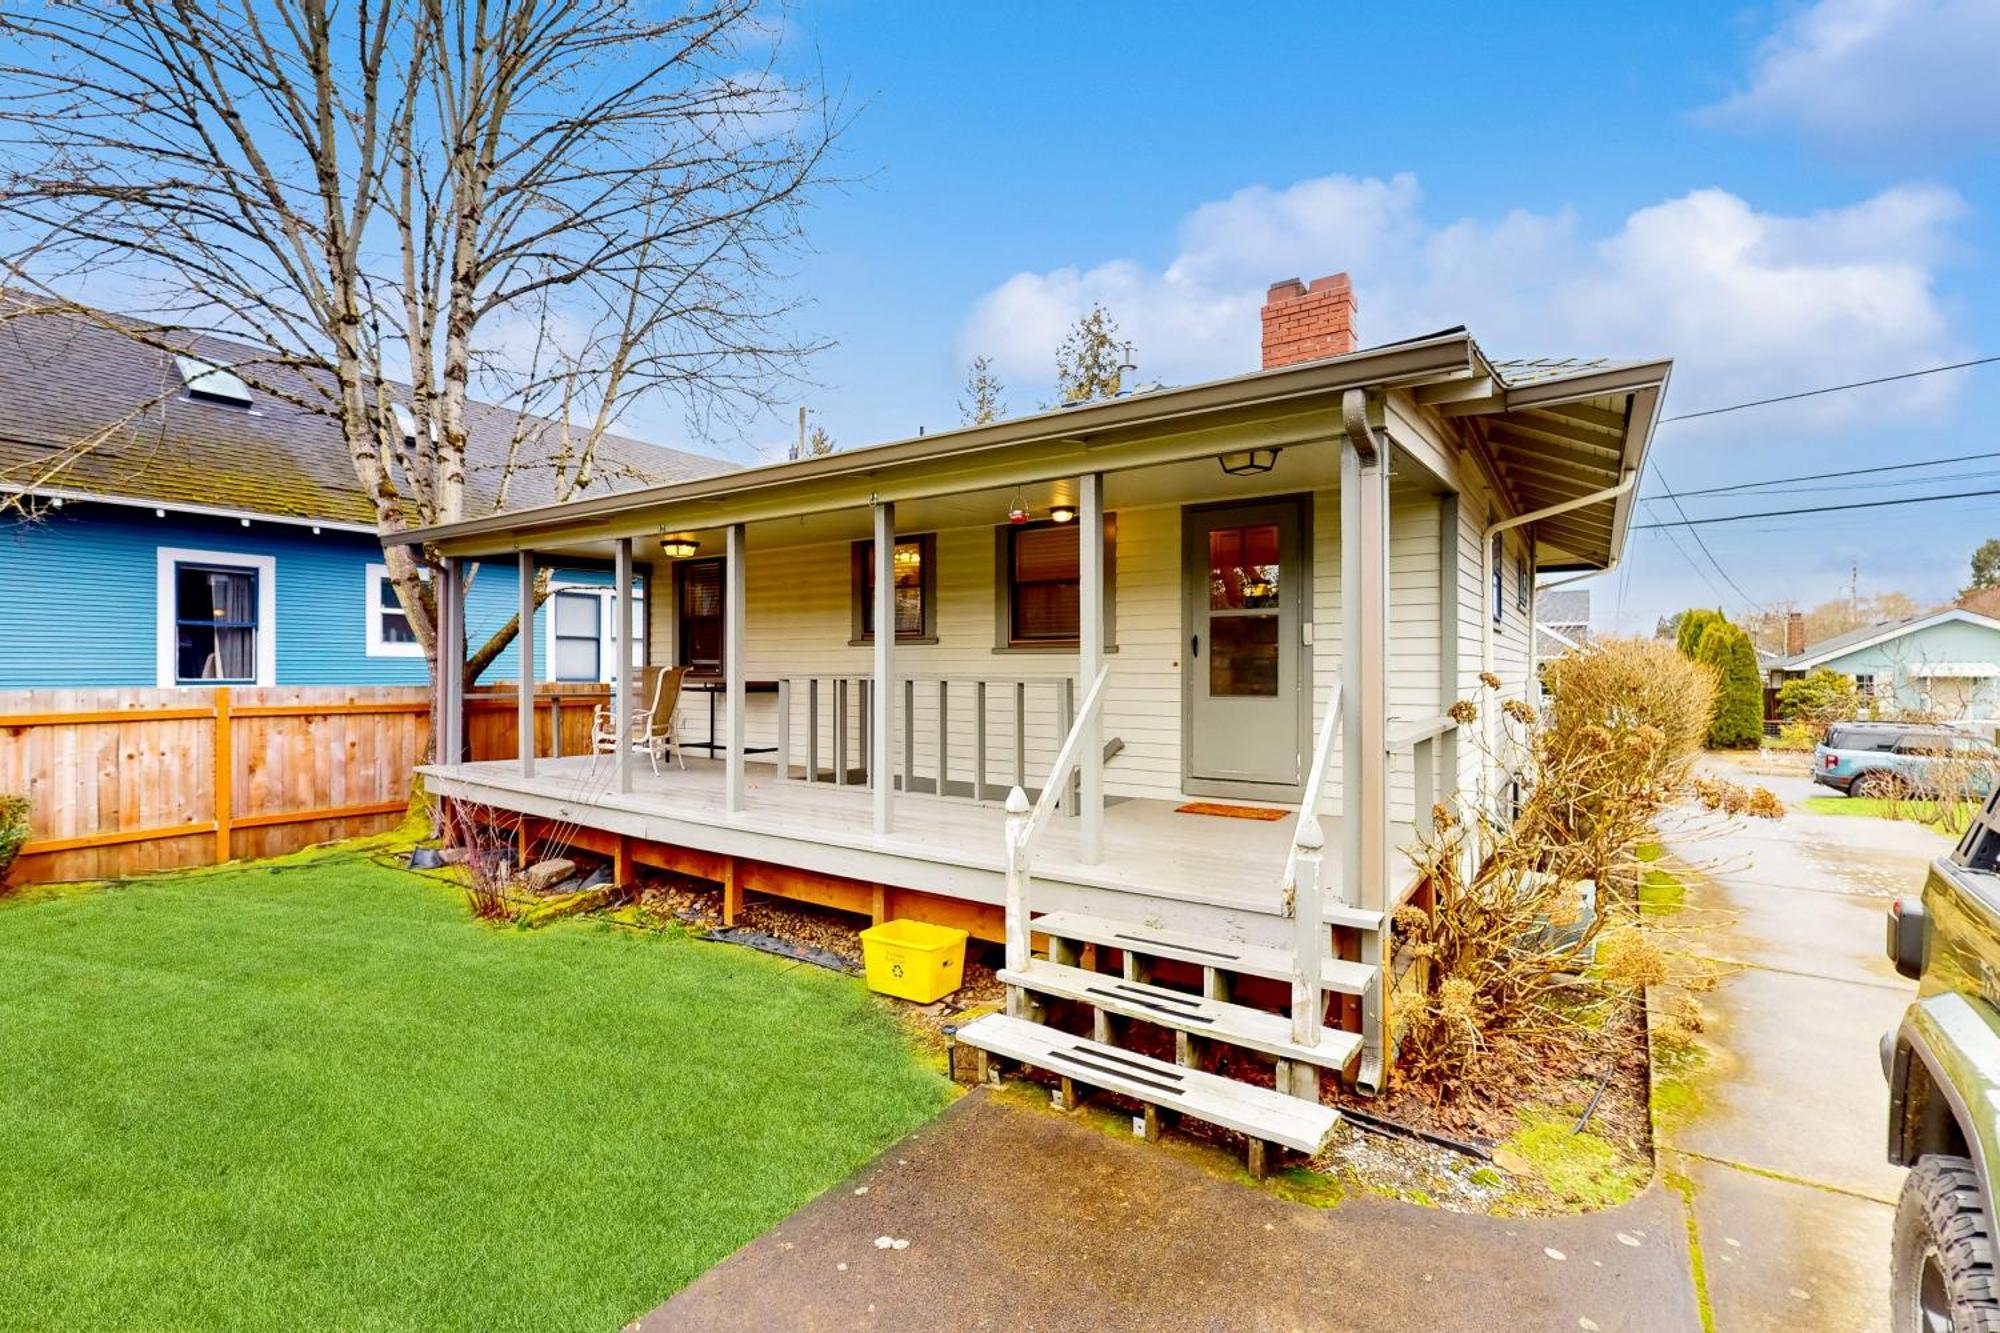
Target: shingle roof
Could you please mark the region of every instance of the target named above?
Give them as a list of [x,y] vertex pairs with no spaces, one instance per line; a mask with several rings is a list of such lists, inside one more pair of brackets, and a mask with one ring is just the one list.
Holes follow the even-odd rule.
[[1614,364],[1609,358],[1573,358],[1545,358],[1517,359],[1491,362],[1493,368],[1511,387],[1606,368]]
[[[321,391],[306,372],[260,365],[244,373],[253,383],[251,408],[188,397],[171,355],[83,317],[59,313],[16,313],[0,322],[0,487],[37,483],[79,441],[108,430],[105,441],[72,460],[45,484],[49,489],[373,526],[373,509],[361,491],[335,419],[286,400],[316,401]],[[579,495],[597,496],[735,470],[720,460],[608,434],[596,449],[591,483]],[[467,517],[493,513],[519,414],[487,404],[471,402],[468,406]],[[507,490],[507,510],[555,503],[555,472],[543,463],[556,448],[556,423],[533,417]],[[226,340],[199,336],[184,340],[194,354],[218,366],[257,362],[258,351]]]
[[1536,619],[1542,623],[1562,630],[1564,626],[1578,625],[1588,627],[1591,614],[1591,596],[1588,588],[1557,588],[1538,591],[1535,603]]
[[1859,628],[1810,644],[1800,653],[1792,655],[1783,661],[1786,669],[1794,669],[1838,655],[1849,648],[1879,640],[1894,638],[1907,631],[1949,618],[1960,620],[1975,616],[1973,623],[1985,621],[1991,629],[1991,619],[1961,607],[1947,607],[1896,620],[1880,622]]

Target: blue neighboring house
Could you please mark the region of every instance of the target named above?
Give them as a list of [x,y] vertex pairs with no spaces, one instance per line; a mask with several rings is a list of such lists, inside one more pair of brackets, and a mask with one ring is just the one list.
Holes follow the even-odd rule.
[[1873,625],[1807,646],[1782,660],[1770,673],[1772,688],[1822,667],[1853,677],[1863,698],[1904,711],[1930,712],[1950,721],[1990,723],[2000,719],[2000,621],[1962,607],[1951,607],[1902,620]]
[[[0,322],[0,490],[23,498],[25,512],[0,516],[0,688],[421,684],[425,661],[389,584],[370,514],[334,419],[298,405],[318,392],[307,380],[288,387],[266,370],[240,378],[226,368],[254,363],[255,350],[213,338],[193,338],[176,354],[119,334],[113,318],[17,309]],[[554,502],[553,424],[477,403],[469,409],[468,514],[494,512],[504,479],[508,509]],[[536,617],[537,661],[545,680],[606,681],[615,659],[608,569],[555,570],[556,593]],[[597,449],[588,496],[729,470],[726,462],[610,436]],[[468,597],[467,640],[475,649],[508,621],[519,601],[515,569],[488,565],[475,573]],[[510,644],[483,678],[512,681],[518,660]]]

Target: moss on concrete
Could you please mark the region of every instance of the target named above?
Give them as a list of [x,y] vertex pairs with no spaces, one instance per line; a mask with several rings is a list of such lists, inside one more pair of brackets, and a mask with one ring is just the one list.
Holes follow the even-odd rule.
[[1500,1146],[1515,1158],[1528,1164],[1547,1190],[1561,1202],[1576,1208],[1594,1210],[1625,1202],[1639,1193],[1646,1185],[1650,1173],[1647,1164],[1621,1162],[1614,1144],[1587,1129],[1577,1133],[1574,1117],[1530,1112],[1522,1117],[1521,1127]]
[[1655,1040],[1653,1052],[1652,1088],[1652,1113],[1656,1138],[1664,1138],[1696,1117],[1705,1105],[1702,1085],[1709,1060],[1709,1050],[1698,1042],[1679,1047]]
[[1691,1179],[1679,1171],[1665,1169],[1662,1173],[1663,1182],[1682,1198],[1690,1265],[1690,1271],[1704,1333],[1715,1333],[1716,1326],[1705,1260],[1693,1206],[1694,1185]]

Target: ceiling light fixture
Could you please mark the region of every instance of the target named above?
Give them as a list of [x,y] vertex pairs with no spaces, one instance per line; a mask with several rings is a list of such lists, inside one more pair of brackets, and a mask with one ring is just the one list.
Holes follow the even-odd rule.
[[660,545],[663,554],[670,558],[679,559],[695,555],[701,549],[697,540],[692,534],[671,534],[662,538]]
[[1231,476],[1243,476],[1267,473],[1274,469],[1280,449],[1273,448],[1255,448],[1240,452],[1221,455],[1217,460],[1223,472]]
[[1073,505],[1059,503],[1051,506],[1050,517],[1056,524],[1065,524],[1071,522],[1076,518],[1077,510]]

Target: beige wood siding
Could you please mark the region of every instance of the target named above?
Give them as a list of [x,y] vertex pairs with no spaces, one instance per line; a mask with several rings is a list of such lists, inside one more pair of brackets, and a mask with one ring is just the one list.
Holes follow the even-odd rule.
[[[914,734],[917,776],[925,786],[937,771],[937,676],[953,680],[947,720],[949,775],[954,784],[970,781],[974,750],[972,680],[987,678],[987,780],[1002,789],[1014,779],[1014,678],[1028,677],[1025,772],[1032,787],[1051,765],[1061,734],[1057,679],[1075,676],[1074,653],[994,650],[995,529],[979,526],[941,530],[936,535],[937,644],[898,644],[895,657],[898,677],[915,677]],[[1115,635],[1104,732],[1125,747],[1105,769],[1109,795],[1182,800],[1182,688],[1181,505],[1160,505],[1117,510]],[[869,646],[851,644],[850,544],[843,542],[795,546],[753,545],[748,559],[748,678],[868,676],[873,663]],[[1421,721],[1439,712],[1442,640],[1440,498],[1415,487],[1392,490],[1390,525],[1390,708],[1397,722]],[[1312,731],[1300,741],[1308,754],[1341,662],[1339,492],[1331,487],[1311,494]],[[1459,508],[1460,693],[1477,693],[1480,598],[1479,533],[1486,519],[1483,492],[1467,496]],[[673,661],[674,579],[663,563],[651,620],[654,660]],[[1525,680],[1524,620],[1509,604],[1508,632],[1496,644],[1496,659],[1514,694]],[[745,720],[751,746],[777,741],[776,699],[752,695]],[[1415,817],[1410,759],[1403,755],[1392,766],[1392,818],[1403,823]],[[708,700],[692,694],[681,703],[682,724],[691,739],[707,736]],[[794,764],[804,764],[807,703],[801,688],[790,704]],[[820,763],[832,764],[830,682],[821,684]],[[1324,809],[1339,812],[1340,761],[1336,752]],[[862,736],[858,711],[850,719],[849,762],[860,763]],[[899,696],[892,749],[901,772],[904,726]],[[1471,774],[1476,747],[1466,735],[1460,771]],[[726,728],[726,701],[717,701],[717,729]]]

